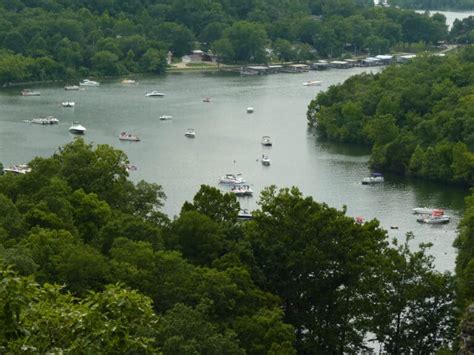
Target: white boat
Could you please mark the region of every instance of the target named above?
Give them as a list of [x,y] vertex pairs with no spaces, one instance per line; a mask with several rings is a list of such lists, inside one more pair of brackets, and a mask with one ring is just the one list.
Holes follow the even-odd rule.
[[253,195],[253,191],[250,187],[249,185],[234,185],[231,189],[231,193],[232,193],[239,197],[249,197]]
[[242,209],[238,212],[237,219],[239,221],[246,221],[254,219],[251,213],[249,213],[247,209]]
[[69,132],[75,134],[83,134],[86,132],[86,128],[79,123],[78,122],[74,122],[69,129]]
[[268,136],[263,136],[261,142],[263,146],[272,146],[272,142],[270,137]]
[[247,113],[253,113],[254,112],[254,108],[252,107],[247,107]]
[[308,81],[301,84],[304,86],[320,86],[322,83],[322,81],[318,81],[314,80],[312,81]]
[[81,89],[80,86],[76,85],[66,85],[64,88],[64,90],[69,91],[77,91]]
[[4,172],[10,172],[16,174],[25,174],[31,172],[31,168],[28,165],[24,164],[20,164],[18,165],[14,165],[10,167],[6,168],[3,169]]
[[21,97],[22,96],[40,96],[40,92],[34,91],[33,91],[30,89],[25,89],[20,92]]
[[187,137],[191,138],[195,138],[196,134],[194,130],[195,129],[190,129],[192,128],[188,129],[187,130],[184,135]]
[[161,93],[157,91],[150,91],[152,92],[148,92],[144,95],[147,97],[163,97],[166,95],[163,93]]
[[219,183],[224,184],[229,184],[233,185],[240,184],[244,184],[246,181],[243,179],[242,174],[227,174],[219,178]]
[[129,79],[125,79],[121,81],[122,84],[126,84],[130,85],[137,84],[137,81]]
[[444,214],[444,210],[442,209],[433,209],[432,213],[429,215],[424,215],[417,219],[417,222],[428,224],[442,224],[449,223],[450,221],[450,217]]
[[121,132],[119,136],[119,140],[124,141],[134,141],[136,142],[140,141],[139,137],[135,135],[125,132]]
[[203,103],[204,102],[208,103],[211,102],[211,98],[209,97],[207,97],[203,99]]
[[99,86],[100,84],[99,82],[87,79],[85,79],[78,84],[81,86]]
[[25,122],[34,124],[47,125],[58,124],[59,122],[60,121],[56,118],[52,116],[48,116],[46,117],[40,117],[34,118],[31,120],[26,120]]
[[173,116],[169,115],[162,115],[161,117],[160,115],[160,120],[172,120]]
[[262,165],[267,166],[271,165],[270,164],[270,160],[268,156],[264,155],[262,155],[261,161]]
[[413,213],[416,214],[432,214],[434,209],[433,208],[423,207],[416,207],[418,208],[413,208]]
[[75,107],[75,102],[71,101],[64,101],[66,102],[62,102],[61,105],[62,107],[67,108],[71,108]]
[[382,174],[380,173],[372,173],[370,177],[363,178],[362,183],[362,184],[366,185],[382,183],[384,182],[384,178]]

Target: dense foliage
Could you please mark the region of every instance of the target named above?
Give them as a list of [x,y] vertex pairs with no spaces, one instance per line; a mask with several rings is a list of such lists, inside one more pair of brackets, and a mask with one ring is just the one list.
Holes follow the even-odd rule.
[[454,22],[452,28],[450,32],[450,41],[454,43],[463,44],[474,44],[474,16],[469,16],[461,21],[457,19]]
[[316,56],[329,57],[369,52],[375,54],[386,52],[395,44],[434,43],[448,36],[444,16],[430,17],[399,9],[374,8],[372,0],[264,0],[260,1],[196,0],[109,1],[72,0],[16,0],[0,2],[0,84],[27,80],[68,79],[92,74],[111,76],[138,72],[161,73],[166,69],[166,56],[169,50],[178,58],[196,48],[210,49],[226,62],[267,62],[272,56],[281,60],[306,60]]
[[369,331],[392,353],[431,353],[453,341],[453,281],[450,275],[436,272],[423,244],[415,253],[408,250],[409,235],[402,245],[388,243],[386,233],[375,220],[360,225],[340,211],[303,196],[296,188],[278,190],[271,186],[263,191],[253,222],[237,223],[239,205],[234,195],[222,193],[214,187],[202,186],[192,201],[184,204],[179,215],[171,220],[159,211],[165,196],[158,185],[141,182],[134,184],[127,179],[126,155],[106,145],[92,146],[78,138],[49,158],[36,158],[30,164],[32,171],[24,175],[0,175],[0,353],[33,353],[234,354],[357,353],[364,350]]
[[394,6],[399,6],[403,8],[415,9],[430,10],[470,10],[474,9],[474,0],[388,0],[388,3]]
[[315,126],[320,135],[331,140],[367,144],[372,146],[371,164],[373,168],[440,181],[474,186],[474,47],[469,47],[458,54],[445,57],[429,56],[417,59],[406,65],[390,67],[378,74],[363,74],[351,78],[341,85],[333,86],[326,92],[320,94],[310,103],[308,111],[308,122]]

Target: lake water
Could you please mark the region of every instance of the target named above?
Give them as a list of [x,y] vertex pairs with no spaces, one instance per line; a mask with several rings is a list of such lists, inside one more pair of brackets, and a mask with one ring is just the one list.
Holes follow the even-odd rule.
[[[456,228],[463,212],[466,190],[396,177],[386,176],[386,183],[378,186],[361,185],[362,178],[368,175],[368,150],[362,147],[321,142],[307,126],[306,119],[307,105],[318,92],[343,81],[350,76],[365,71],[361,67],[347,70],[334,70],[301,74],[282,74],[252,77],[218,73],[186,73],[140,79],[137,86],[126,86],[115,80],[82,91],[66,92],[60,85],[46,85],[32,87],[42,92],[40,97],[20,97],[18,87],[0,91],[0,160],[5,166],[27,162],[35,156],[49,156],[61,145],[70,142],[74,137],[67,131],[72,121],[79,121],[87,128],[86,141],[96,144],[105,143],[125,151],[132,164],[138,165],[138,170],[130,173],[131,179],[137,181],[141,179],[161,184],[168,197],[164,211],[171,216],[178,214],[184,201],[191,200],[201,184],[216,186],[218,177],[227,173],[243,173],[255,192],[255,197],[241,199],[242,207],[252,209],[257,208],[258,193],[266,186],[274,184],[280,187],[298,186],[303,193],[337,208],[347,207],[348,214],[368,219],[377,218],[391,237],[402,238],[408,231],[413,231],[416,237],[413,245],[423,242],[432,242],[437,267],[441,270],[453,270],[455,254],[452,244],[456,235]],[[452,218],[451,223],[441,226],[419,225],[411,209],[418,206],[443,207]],[[41,115],[54,115],[60,119],[60,124],[52,126],[33,125],[21,122]],[[141,137],[141,142],[120,142],[117,136],[123,131],[134,133]],[[145,98],[144,93],[155,89],[166,94],[165,98]],[[273,146],[266,148],[261,145],[262,135],[272,136]],[[306,87],[301,84],[308,80],[323,80],[322,86]],[[75,109],[60,108],[60,101],[76,101]],[[263,167],[259,160],[263,153],[271,158],[271,166]],[[196,129],[196,138],[192,139],[183,136],[187,128]],[[160,121],[159,115],[173,115],[172,121]],[[252,115],[245,112],[248,105],[256,109]],[[203,103],[202,98],[212,97],[211,103]]]

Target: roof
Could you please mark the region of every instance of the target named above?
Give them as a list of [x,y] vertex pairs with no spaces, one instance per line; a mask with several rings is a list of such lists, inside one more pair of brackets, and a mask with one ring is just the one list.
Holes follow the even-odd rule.
[[376,58],[378,59],[385,60],[389,60],[393,59],[393,56],[391,55],[377,55]]
[[269,68],[265,66],[249,66],[246,68],[253,70],[268,70]]
[[345,61],[332,61],[329,63],[339,65],[346,65],[349,63]]
[[299,68],[306,68],[309,66],[306,64],[291,64],[290,67]]

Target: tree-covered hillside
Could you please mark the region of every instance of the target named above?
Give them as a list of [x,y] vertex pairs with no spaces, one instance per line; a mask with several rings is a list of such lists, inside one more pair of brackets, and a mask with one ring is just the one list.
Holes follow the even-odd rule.
[[308,122],[313,125],[321,136],[335,141],[367,144],[372,147],[371,164],[373,168],[450,183],[456,183],[474,186],[474,47],[470,46],[458,54],[441,57],[433,55],[416,59],[407,65],[390,67],[378,74],[363,74],[351,78],[341,85],[333,86],[327,91],[318,95],[311,103],[308,110]]
[[222,193],[214,187],[202,186],[192,201],[184,204],[179,215],[171,220],[160,211],[164,196],[160,186],[141,181],[135,184],[128,180],[125,166],[128,157],[106,145],[90,146],[78,138],[49,158],[37,158],[30,162],[31,172],[24,175],[0,175],[0,353],[190,354],[336,354],[359,353],[366,348],[367,334],[371,333],[389,353],[432,353],[451,344],[454,338],[453,277],[436,271],[424,245],[414,252],[408,250],[408,240],[392,245],[376,220],[360,224],[340,211],[302,195],[296,188],[278,190],[272,186],[263,191],[253,221],[237,222],[239,205],[234,195]]
[[412,9],[435,10],[474,10],[474,0],[388,0],[388,3],[394,6],[399,6],[403,8]]
[[270,48],[274,59],[298,61],[319,57],[334,57],[362,53],[376,54],[386,52],[395,44],[425,43],[430,44],[446,38],[447,32],[444,16],[430,17],[398,9],[374,8],[371,0],[268,0],[256,1],[202,0],[98,1],[44,0],[40,1],[17,0],[0,2],[0,84],[29,80],[66,79],[95,75],[111,76],[137,72],[162,73],[166,67],[166,56],[169,50],[178,58],[194,49],[210,49],[227,63],[265,62],[270,59],[268,55]]

